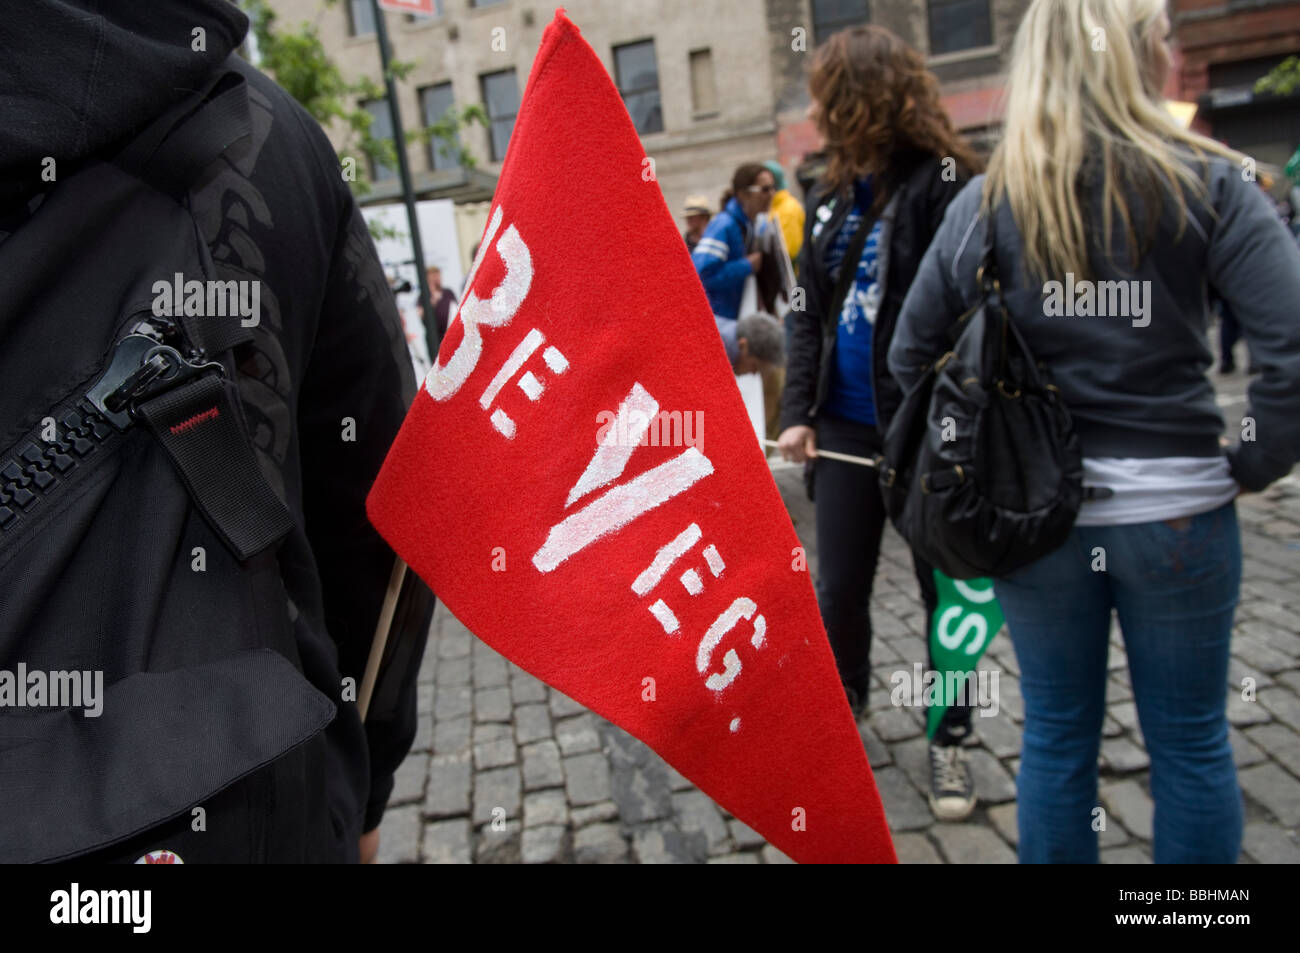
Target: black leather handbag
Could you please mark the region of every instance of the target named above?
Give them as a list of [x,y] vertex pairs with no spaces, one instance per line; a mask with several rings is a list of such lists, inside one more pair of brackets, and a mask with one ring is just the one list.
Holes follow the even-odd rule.
[[952,578],[1002,577],[1058,549],[1073,527],[1083,497],[1081,448],[1068,412],[1046,368],[1036,361],[1006,311],[994,255],[994,230],[991,218],[978,273],[981,300],[947,331],[953,348],[939,357],[908,392],[886,435],[878,468],[886,509],[895,526],[918,554]]

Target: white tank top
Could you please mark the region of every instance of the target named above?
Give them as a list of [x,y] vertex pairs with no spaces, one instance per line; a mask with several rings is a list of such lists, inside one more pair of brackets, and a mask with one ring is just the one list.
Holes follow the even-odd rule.
[[1240,488],[1231,476],[1227,457],[1116,458],[1084,458],[1084,487],[1109,487],[1113,494],[1107,498],[1082,503],[1076,526],[1124,525],[1176,519],[1214,510],[1235,498]]

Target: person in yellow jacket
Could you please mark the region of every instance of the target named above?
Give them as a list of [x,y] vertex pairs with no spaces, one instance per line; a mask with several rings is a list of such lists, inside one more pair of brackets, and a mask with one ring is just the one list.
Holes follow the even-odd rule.
[[774,176],[777,190],[773,197],[769,213],[779,223],[788,253],[792,263],[797,262],[799,252],[802,244],[805,219],[805,208],[787,189],[785,173],[777,161],[768,161],[763,164]]

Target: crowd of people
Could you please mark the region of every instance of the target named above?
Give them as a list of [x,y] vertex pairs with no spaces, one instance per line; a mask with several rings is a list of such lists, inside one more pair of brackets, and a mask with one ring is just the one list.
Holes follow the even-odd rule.
[[[797,289],[781,288],[787,365],[779,402],[779,453],[808,467],[819,548],[818,602],[847,699],[861,717],[871,685],[871,596],[886,516],[877,475],[872,468],[818,456],[818,448],[869,460],[877,454],[902,397],[950,347],[949,328],[978,302],[980,252],[994,222],[992,248],[1011,320],[1052,375],[1081,442],[1088,498],[1064,547],[994,583],[1020,669],[1026,721],[1018,782],[1019,852],[1026,862],[1095,862],[1099,855],[1094,817],[1111,614],[1119,616],[1142,733],[1151,756],[1156,862],[1235,862],[1242,842],[1242,807],[1226,720],[1227,665],[1243,565],[1234,499],[1287,475],[1300,456],[1300,250],[1263,190],[1240,175],[1242,155],[1181,125],[1165,107],[1161,91],[1172,63],[1164,0],[1033,0],[1014,41],[1003,136],[986,162],[955,130],[922,55],[884,28],[865,25],[836,33],[816,51],[811,64],[809,113],[826,145],[826,172],[806,195],[807,221],[792,235],[793,211],[805,216],[774,164],[740,165],[715,215],[700,195],[687,201],[685,240],[730,354],[772,267],[762,236],[779,232],[797,267]],[[931,808],[941,821],[967,818],[976,800],[965,748],[971,737],[971,708],[954,704],[931,739]],[[1043,305],[1048,281],[1141,281],[1154,289],[1149,323],[1052,316]],[[1250,432],[1228,441],[1210,378],[1209,318],[1216,305],[1222,317],[1221,370],[1233,370],[1232,340],[1243,334],[1251,349]],[[917,583],[928,621],[936,607],[934,569],[914,553]],[[1094,26],[1113,39],[1104,57],[1090,45]],[[1098,546],[1109,556],[1104,572],[1095,571]]]
[[[408,349],[430,364],[458,303],[429,267],[430,311],[406,337],[364,219],[325,135],[284,89],[236,55],[249,22],[226,0],[153,5],[63,0],[13,6],[0,91],[12,120],[0,132],[0,357],[8,375],[1,416],[13,446],[0,493],[6,579],[0,655],[60,672],[107,668],[106,718],[7,714],[0,728],[10,785],[0,785],[0,860],[351,862],[375,858],[379,825],[418,725],[417,684],[434,598],[366,520],[366,496],[417,392]],[[952,331],[987,295],[986,262],[996,266],[999,299],[1071,417],[1088,494],[1063,546],[992,581],[1017,659],[1025,719],[1018,781],[1018,851],[1022,862],[1097,862],[1098,767],[1112,622],[1117,617],[1151,770],[1156,862],[1234,863],[1242,847],[1243,811],[1226,714],[1229,650],[1244,571],[1235,500],[1287,476],[1300,458],[1300,245],[1237,151],[1182,126],[1160,92],[1171,68],[1167,0],[1031,0],[1014,40],[1000,143],[985,157],[957,132],[921,53],[879,25],[835,32],[809,59],[810,116],[825,144],[824,164],[798,200],[776,161],[740,164],[715,208],[703,194],[686,200],[684,238],[734,373],[762,375],[768,435],[781,457],[805,467],[819,546],[817,601],[849,709],[863,719],[873,685],[871,597],[887,518],[877,459],[906,396],[951,355]],[[930,738],[931,807],[939,820],[960,821],[974,810],[971,707],[952,704]],[[184,273],[254,289],[263,307],[251,324],[147,306],[154,276]],[[1143,315],[1062,316],[1045,306],[1049,285],[1141,284]],[[1231,372],[1236,335],[1249,345],[1247,414],[1226,423],[1214,397],[1213,311],[1221,320],[1220,371]],[[928,629],[938,603],[935,567],[912,554]],[[391,647],[368,662],[379,617],[392,621]]]

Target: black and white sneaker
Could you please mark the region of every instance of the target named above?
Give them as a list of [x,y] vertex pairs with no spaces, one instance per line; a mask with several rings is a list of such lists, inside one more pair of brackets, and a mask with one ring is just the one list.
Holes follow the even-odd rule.
[[942,821],[962,821],[973,812],[976,799],[967,756],[961,744],[941,745],[932,743],[929,747],[931,771],[931,788],[929,803],[936,819]]

